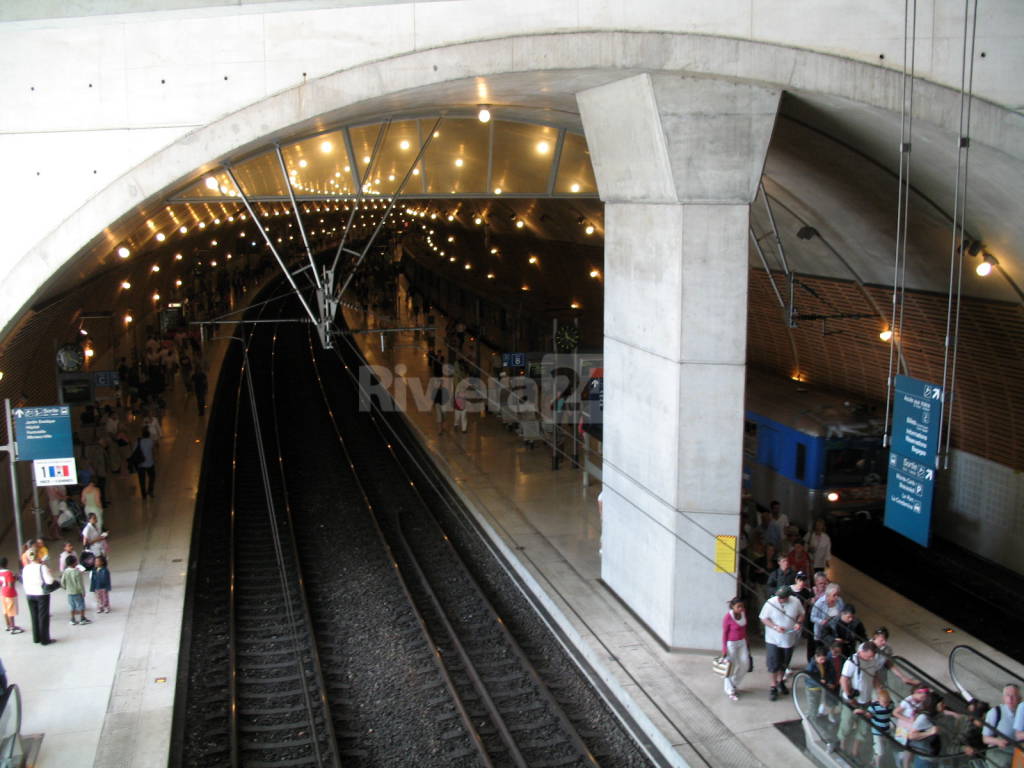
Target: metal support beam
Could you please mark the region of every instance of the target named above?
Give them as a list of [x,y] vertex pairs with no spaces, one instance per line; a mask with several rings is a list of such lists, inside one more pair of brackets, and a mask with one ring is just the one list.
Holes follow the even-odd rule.
[[275,152],[278,159],[283,181],[288,192],[289,199],[297,222],[300,233],[313,273],[314,280],[318,291],[322,290],[323,286],[314,261],[313,256],[303,224],[300,211],[294,195],[292,184],[287,172],[283,157],[283,153],[279,144],[275,144]]
[[224,166],[225,171],[238,192],[250,216],[267,244],[298,299],[313,323],[319,325],[318,320],[305,298],[299,289],[293,277],[274,245],[262,222],[257,215],[230,167]]

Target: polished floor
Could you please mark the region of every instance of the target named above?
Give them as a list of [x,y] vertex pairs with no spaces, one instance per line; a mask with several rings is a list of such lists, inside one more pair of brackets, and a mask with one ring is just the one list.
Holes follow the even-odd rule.
[[[710,668],[711,652],[668,652],[600,581],[600,518],[596,503],[600,483],[583,487],[580,471],[565,463],[553,471],[550,453],[541,446],[529,448],[493,415],[471,415],[466,433],[454,431],[450,414],[441,434],[430,410],[412,407],[408,414],[419,438],[452,479],[462,497],[608,685],[645,728],[651,740],[674,765],[738,767],[812,764],[774,725],[798,717],[791,701],[769,702],[763,656],[757,655],[755,672],[747,676],[738,702],[730,702]],[[188,548],[205,425],[180,388],[170,394],[154,500],[141,501],[134,478],[119,475],[112,480],[107,526],[111,529],[112,613],[97,616],[89,599],[90,626],[69,626],[66,598],[60,591],[52,597],[54,646],[33,645],[30,633],[3,637],[0,653],[10,680],[21,687],[24,703],[23,734],[41,736],[34,766],[54,768],[76,765],[143,767],[167,765]],[[896,650],[931,674],[947,680],[946,655],[955,643],[983,645],[841,562],[834,563],[834,574],[868,626],[887,624]],[[398,372],[405,381],[427,381],[426,334],[389,334],[382,352],[379,334],[356,336],[370,363]],[[0,545],[10,558],[18,549],[10,531]],[[27,608],[22,597],[20,624],[28,627]],[[987,648],[1008,667],[1021,666]],[[24,518],[26,534],[34,532],[34,521]],[[219,354],[213,345],[207,358],[215,364]],[[365,327],[368,321],[352,316],[352,324]],[[371,317],[368,325],[394,321]]]

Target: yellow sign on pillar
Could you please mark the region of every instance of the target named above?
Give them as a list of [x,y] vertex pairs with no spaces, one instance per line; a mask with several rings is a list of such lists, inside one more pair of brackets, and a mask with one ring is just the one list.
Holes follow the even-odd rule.
[[737,537],[729,535],[721,535],[716,536],[715,559],[715,573],[736,573],[737,548]]

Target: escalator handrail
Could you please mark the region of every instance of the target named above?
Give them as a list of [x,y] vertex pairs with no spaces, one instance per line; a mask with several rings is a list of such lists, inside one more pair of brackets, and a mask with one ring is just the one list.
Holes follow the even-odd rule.
[[[13,699],[18,705],[16,708],[13,736],[20,736],[22,713],[22,709],[20,705],[20,690],[16,684],[10,684],[0,694],[0,720]],[[0,755],[0,759],[8,759],[13,757],[13,753],[18,743],[18,738],[13,738],[9,740],[8,754]]]
[[[794,705],[803,720],[808,722],[824,743],[828,741],[821,732],[812,717],[808,717],[801,706],[800,697],[798,693],[803,687],[797,682],[802,678],[807,678],[815,687],[820,687],[820,682],[812,675],[802,670],[792,677],[791,693]],[[849,766],[860,766],[858,759],[844,750],[841,743],[831,742],[830,750],[841,756]],[[897,742],[893,736],[894,727],[889,733],[883,735],[891,744],[896,753],[909,749],[914,754],[922,754],[910,746]],[[961,757],[971,757],[962,748],[955,752],[946,752],[939,755],[933,759],[946,761]],[[848,709],[853,710],[858,708],[849,703],[836,693],[825,690],[822,695],[828,695]]]
[[1024,680],[1018,675],[979,651],[971,646],[961,644],[956,646],[949,652],[948,669],[950,677],[963,697],[967,700],[978,697],[964,686],[957,677],[954,661],[958,651],[964,651],[972,653],[994,668],[1003,673],[1003,679],[1014,683],[1024,690]]

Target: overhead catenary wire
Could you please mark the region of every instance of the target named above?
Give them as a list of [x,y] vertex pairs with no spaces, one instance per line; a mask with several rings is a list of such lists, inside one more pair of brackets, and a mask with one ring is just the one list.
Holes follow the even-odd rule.
[[977,0],[973,0],[973,15],[971,11],[972,0],[965,0],[961,70],[960,107],[957,148],[957,164],[955,182],[953,221],[951,233],[950,265],[942,383],[944,396],[940,406],[939,430],[945,428],[945,440],[942,450],[942,469],[948,469],[953,421],[952,408],[955,396],[962,288],[967,204],[971,109],[973,96],[973,66],[977,21]]
[[917,0],[905,0],[901,120],[901,133],[899,149],[897,224],[892,296],[892,313],[890,327],[892,335],[889,353],[886,405],[883,433],[884,445],[889,446],[889,430],[894,384],[894,364],[897,359],[902,360],[905,278],[907,254],[907,239],[909,215],[910,173],[910,156],[912,145],[914,76],[916,44],[916,22]]

